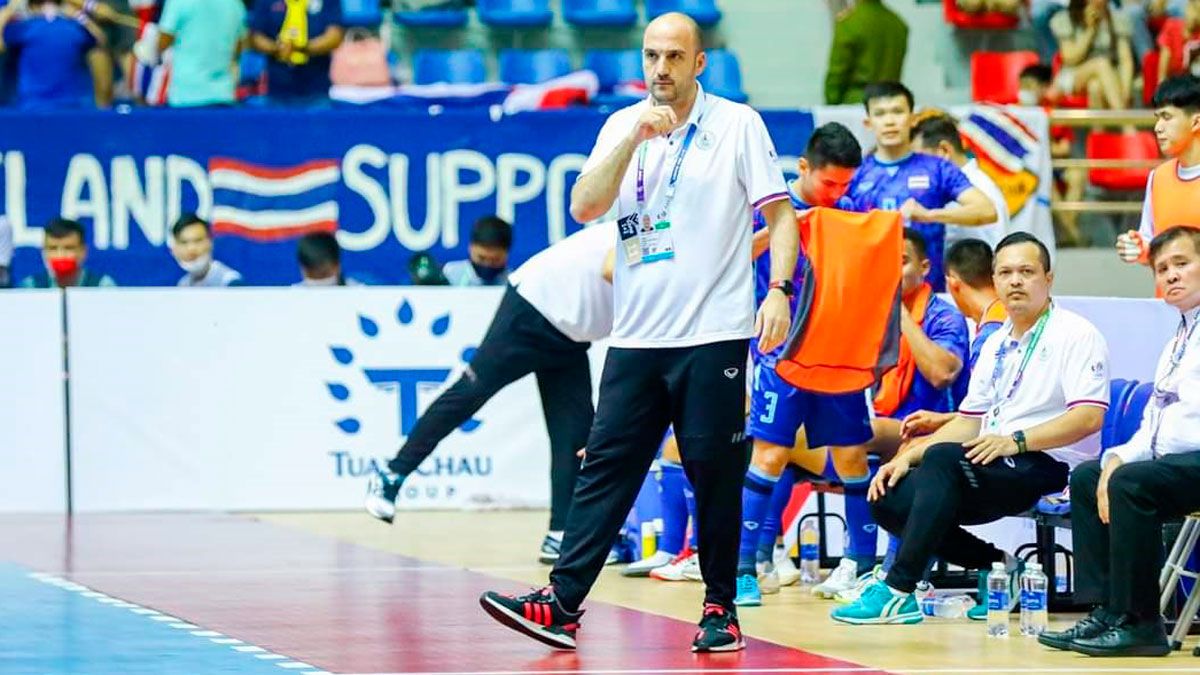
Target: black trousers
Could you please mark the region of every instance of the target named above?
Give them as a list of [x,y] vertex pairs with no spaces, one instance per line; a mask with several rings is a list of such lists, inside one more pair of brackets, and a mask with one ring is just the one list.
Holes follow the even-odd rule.
[[1041,496],[1063,489],[1067,484],[1068,466],[1043,453],[1033,452],[995,460],[988,465],[975,465],[965,458],[966,450],[958,443],[943,443],[930,447],[919,465],[881,500],[873,503],[872,512],[877,523],[903,541],[888,575],[887,583],[897,590],[911,592],[924,573],[929,560],[934,556],[968,569],[984,569],[1005,558],[1002,551],[965,530],[962,526],[989,523],[1006,516],[1018,515],[1033,507]]
[[1101,469],[1100,461],[1090,461],[1077,466],[1071,476],[1072,522],[1075,562],[1075,598],[1082,602],[1103,605],[1112,612],[1132,614],[1142,620],[1155,620],[1159,615],[1158,574],[1163,563],[1162,522],[1184,516],[1200,509],[1200,452],[1166,455],[1154,461],[1135,462],[1118,467],[1110,478],[1108,488],[1110,524],[1105,526],[1099,519],[1096,492]]
[[565,532],[562,553],[549,578],[561,603],[569,611],[580,605],[598,576],[614,539],[633,504],[668,425],[674,424],[685,472],[695,489],[700,567],[707,586],[706,600],[733,609],[740,528],[741,492],[748,459],[744,446],[744,403],[748,340],[732,340],[693,347],[652,349],[609,349],[603,373],[596,419],[587,444],[587,454],[579,475]]
[[531,373],[536,376],[551,447],[551,530],[563,530],[580,462],[575,453],[585,445],[594,416],[590,368],[587,352],[590,345],[569,339],[510,286],[505,293],[489,328],[464,374],[426,409],[395,457],[388,464],[391,470],[402,475],[410,474],[434,451],[439,443],[474,414],[502,388]]

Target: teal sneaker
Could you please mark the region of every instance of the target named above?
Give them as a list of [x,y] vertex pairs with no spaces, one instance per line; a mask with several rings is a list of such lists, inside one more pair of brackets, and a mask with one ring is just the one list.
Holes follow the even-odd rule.
[[[968,619],[976,621],[986,621],[988,612],[988,593],[987,582],[988,570],[979,570],[977,590],[979,599],[976,605],[968,610],[966,615]],[[1017,569],[1009,573],[1009,602],[1008,611],[1011,612],[1017,605],[1019,601],[1019,577],[1024,567],[1024,563],[1019,560]]]
[[877,581],[866,588],[856,601],[851,604],[834,609],[831,613],[831,618],[839,622],[856,625],[897,624],[913,624],[921,622],[923,618],[915,596],[911,594],[898,598],[883,581]]
[[736,584],[736,595],[734,600],[734,604],[739,607],[762,606],[762,595],[756,575],[750,574],[744,574],[738,576]]

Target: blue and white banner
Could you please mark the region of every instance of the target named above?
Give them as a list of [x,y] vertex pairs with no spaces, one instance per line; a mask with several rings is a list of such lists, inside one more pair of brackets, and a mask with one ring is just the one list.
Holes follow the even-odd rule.
[[[40,269],[41,226],[58,214],[83,221],[89,230],[89,268],[112,275],[121,286],[173,285],[182,274],[167,251],[170,227],[182,214],[194,210],[218,222],[216,257],[241,272],[249,284],[284,285],[300,280],[293,236],[306,231],[326,229],[336,220],[347,274],[374,283],[407,283],[406,263],[413,252],[428,251],[443,262],[464,258],[472,222],[492,213],[515,223],[513,265],[581,227],[568,214],[570,189],[606,116],[588,108],[494,116],[487,110],[446,110],[439,114],[371,108],[316,111],[245,110],[229,111],[137,110],[130,113],[0,113],[0,211],[10,218],[18,251],[13,270],[18,279]],[[783,167],[791,171],[812,130],[813,116],[805,111],[764,112]]]

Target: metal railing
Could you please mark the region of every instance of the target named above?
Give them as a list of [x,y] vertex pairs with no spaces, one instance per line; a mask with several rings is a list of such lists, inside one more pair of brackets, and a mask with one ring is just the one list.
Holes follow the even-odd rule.
[[[1051,126],[1080,127],[1085,128],[1116,127],[1152,128],[1155,121],[1153,112],[1148,110],[1135,110],[1119,111],[1097,110],[1057,109],[1052,111],[1049,118]],[[1056,213],[1074,214],[1085,213],[1113,213],[1117,214],[1140,213],[1143,201],[1106,201],[1102,200],[1080,201],[1052,200],[1051,210]],[[1077,170],[1112,168],[1152,168],[1161,163],[1161,159],[1149,160],[1096,159],[1062,158],[1052,160],[1051,165],[1054,169]]]

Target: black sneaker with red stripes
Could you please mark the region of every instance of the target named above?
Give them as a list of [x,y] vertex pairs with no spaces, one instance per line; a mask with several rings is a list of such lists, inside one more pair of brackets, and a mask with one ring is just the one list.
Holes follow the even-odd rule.
[[745,644],[736,615],[730,610],[718,604],[706,603],[692,647],[692,652],[727,652],[745,649]]
[[548,586],[523,596],[510,596],[489,591],[480,596],[480,604],[488,614],[502,624],[548,645],[562,649],[576,649],[575,637],[583,611],[569,612],[562,608],[552,587]]

